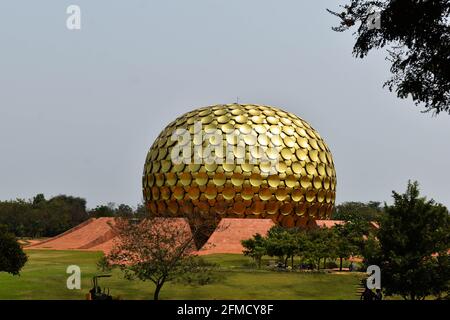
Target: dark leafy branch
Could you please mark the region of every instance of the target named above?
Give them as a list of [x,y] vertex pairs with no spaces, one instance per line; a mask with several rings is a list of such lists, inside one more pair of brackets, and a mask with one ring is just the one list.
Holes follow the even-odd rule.
[[[363,58],[373,49],[387,48],[387,60],[391,62],[391,69],[392,77],[383,84],[391,91],[395,91],[399,98],[412,98],[416,105],[423,104],[426,113],[430,111],[436,114],[443,112],[450,113],[450,28],[449,24],[450,0],[386,0],[382,1],[350,0],[348,4],[341,6],[342,12],[327,11],[340,19],[340,24],[332,29],[338,32],[343,32],[355,26],[356,41],[352,51],[356,57]],[[379,19],[380,24],[375,27],[373,19]]]

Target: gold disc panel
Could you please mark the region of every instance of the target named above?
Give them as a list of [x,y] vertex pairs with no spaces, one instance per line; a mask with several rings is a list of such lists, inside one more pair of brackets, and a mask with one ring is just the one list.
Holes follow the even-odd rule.
[[[310,219],[326,219],[331,217],[336,194],[336,175],[332,155],[324,140],[307,122],[293,114],[274,107],[258,105],[229,104],[210,106],[194,110],[181,116],[167,126],[158,136],[147,155],[143,175],[143,188],[144,198],[152,215],[161,216],[182,217],[189,214],[212,217],[270,218],[283,226],[305,225]],[[206,159],[201,163],[194,163],[195,147],[201,145],[203,150],[220,145],[222,151],[214,151],[216,158],[224,158],[223,163]],[[182,163],[173,163],[172,158],[172,150],[177,146],[190,145],[192,158]],[[190,141],[173,140],[172,136],[178,129],[183,129],[190,137]],[[238,145],[230,133],[237,133],[245,143],[244,147]],[[224,160],[226,151],[233,156],[234,162]],[[273,159],[278,157],[278,162],[275,166],[263,159]],[[199,130],[207,138],[199,139]]]

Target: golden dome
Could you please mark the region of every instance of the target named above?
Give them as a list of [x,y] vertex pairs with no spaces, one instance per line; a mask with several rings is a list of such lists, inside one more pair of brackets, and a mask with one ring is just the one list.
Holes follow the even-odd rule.
[[158,136],[147,155],[143,176],[143,191],[145,201],[152,215],[180,217],[192,214],[207,217],[270,218],[285,226],[304,225],[311,219],[323,219],[330,218],[335,199],[336,175],[331,152],[322,138],[307,122],[295,115],[270,106],[233,104],[212,106],[196,109],[181,116],[167,126]]

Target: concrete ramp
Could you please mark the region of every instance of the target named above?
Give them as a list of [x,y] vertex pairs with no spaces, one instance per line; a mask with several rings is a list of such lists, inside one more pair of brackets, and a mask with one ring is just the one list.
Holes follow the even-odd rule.
[[39,249],[62,250],[73,250],[77,249],[84,250],[82,249],[90,250],[112,239],[116,236],[113,229],[114,223],[114,218],[102,217],[104,218],[90,219],[79,225],[57,236],[35,244],[25,247],[28,249]]
[[266,237],[268,231],[276,224],[270,219],[251,219],[229,218],[223,218],[216,229],[210,237],[207,242],[197,253],[199,255],[203,255],[223,253],[242,254],[244,249],[241,243],[241,241],[252,237],[258,233]]

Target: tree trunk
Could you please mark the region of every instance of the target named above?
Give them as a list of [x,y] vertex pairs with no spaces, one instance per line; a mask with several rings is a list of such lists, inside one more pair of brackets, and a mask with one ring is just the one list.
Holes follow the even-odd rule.
[[287,268],[289,256],[286,256],[284,263],[284,267]]
[[294,255],[292,255],[291,260],[291,266],[293,270],[294,268]]
[[159,300],[159,294],[162,287],[164,283],[164,282],[159,283],[159,281],[156,285],[156,287],[154,293],[154,300]]
[[340,257],[340,265],[339,270],[342,271],[343,259],[344,258]]
[[320,271],[320,264],[321,258],[319,258],[318,261],[317,267],[317,271]]

